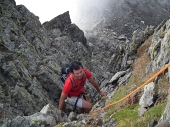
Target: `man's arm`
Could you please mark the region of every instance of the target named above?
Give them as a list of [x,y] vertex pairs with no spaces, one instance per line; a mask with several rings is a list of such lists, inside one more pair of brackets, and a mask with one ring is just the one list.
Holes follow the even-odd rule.
[[66,99],[68,95],[62,92],[60,97],[59,104],[59,110],[62,110],[64,106],[65,100]]
[[105,96],[107,93],[107,91],[100,91],[99,87],[95,80],[94,80],[92,76],[89,80],[89,82],[93,85],[100,95]]

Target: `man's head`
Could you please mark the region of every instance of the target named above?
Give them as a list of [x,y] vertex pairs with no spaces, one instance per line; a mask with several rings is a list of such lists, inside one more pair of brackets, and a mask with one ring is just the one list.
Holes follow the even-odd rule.
[[81,79],[83,75],[83,67],[82,63],[78,61],[75,61],[71,63],[71,65],[70,70],[77,79]]

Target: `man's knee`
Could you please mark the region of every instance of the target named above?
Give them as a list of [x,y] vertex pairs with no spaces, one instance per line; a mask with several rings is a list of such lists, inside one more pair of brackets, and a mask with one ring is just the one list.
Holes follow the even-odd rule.
[[90,102],[87,106],[87,109],[91,110],[92,108],[92,104]]
[[92,108],[92,104],[84,100],[83,99],[82,108],[89,110],[93,109]]

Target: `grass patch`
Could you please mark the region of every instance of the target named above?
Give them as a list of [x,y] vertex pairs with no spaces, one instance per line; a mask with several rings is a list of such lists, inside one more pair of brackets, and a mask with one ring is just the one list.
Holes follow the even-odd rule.
[[143,115],[146,116],[151,116],[149,117],[154,118],[158,120],[162,114],[166,105],[166,102],[162,103],[153,107],[148,109],[148,111]]
[[129,105],[122,109],[118,112],[113,115],[112,114],[112,118],[115,118],[116,119],[117,127],[145,127],[154,119],[158,121],[160,118],[164,110],[166,103],[161,103],[163,104],[157,105],[148,109],[143,115],[144,116],[138,116],[138,111],[139,105]]
[[144,125],[144,127],[148,126],[148,125],[153,119],[158,121],[162,115],[163,112],[166,104],[165,102],[158,105],[155,105],[155,106],[148,109],[148,111],[147,111],[142,115],[144,116],[139,117],[139,118],[136,122],[135,120],[132,127],[143,127]]
[[[110,100],[109,104],[110,104],[117,101],[125,96],[126,96],[126,92],[127,86],[122,86],[121,89],[117,90],[114,94],[113,98]],[[123,102],[121,102],[117,104],[110,107],[109,108],[106,115],[105,116],[106,119],[110,117],[110,115],[111,115],[119,110],[120,110],[121,106],[122,104],[123,106]]]
[[116,119],[117,127],[130,127],[133,122],[134,124],[134,120],[135,122],[138,118],[137,112],[138,106],[134,105],[129,105],[127,106],[118,112],[111,116]]

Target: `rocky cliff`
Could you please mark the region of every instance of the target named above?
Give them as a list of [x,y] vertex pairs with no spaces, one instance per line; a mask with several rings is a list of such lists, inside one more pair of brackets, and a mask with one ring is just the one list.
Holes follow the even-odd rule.
[[1,9],[1,17],[0,21],[1,29],[1,37],[0,46],[1,44],[0,56],[1,64],[0,62],[1,87],[0,85],[1,97],[1,103],[4,110],[2,114],[10,118],[16,116],[16,114],[21,115],[29,115],[39,110],[48,103],[53,103],[56,107],[57,105],[61,90],[60,73],[61,65],[69,61],[78,60],[84,61],[84,66],[91,64],[91,54],[87,44],[84,35],[83,31],[78,28],[75,24],[71,24],[71,22],[68,11],[62,15],[55,18],[49,22],[43,25],[39,22],[39,18],[29,11],[26,7],[22,5],[16,6],[15,1],[6,0],[0,3]]
[[142,1],[138,0],[118,0],[120,1],[112,0],[99,1],[97,0],[81,0],[83,1],[78,1],[78,11],[79,9],[78,15],[74,22],[82,29],[85,31],[86,30],[93,29],[97,26],[109,29],[111,29],[115,32],[119,34],[123,34],[127,36],[129,38],[133,37],[132,36],[133,31],[137,29],[143,30],[148,26],[153,25],[153,26],[157,25],[163,21],[161,20],[168,19],[170,11],[170,7],[169,2],[168,0],[152,0],[148,1],[146,0]]
[[[62,87],[60,79],[60,70],[62,64],[76,60],[80,60],[84,66],[91,70],[99,84],[101,89],[106,89],[108,92],[108,98],[111,98],[115,90],[122,86],[127,84],[129,79],[133,73],[132,65],[137,57],[136,53],[138,47],[144,43],[146,39],[153,35],[151,46],[147,50],[148,55],[152,58],[146,69],[146,73],[162,68],[165,64],[169,63],[170,58],[169,49],[170,35],[169,28],[169,20],[166,20],[169,14],[169,5],[159,2],[159,8],[164,6],[164,9],[157,14],[162,13],[163,17],[152,24],[153,19],[148,19],[151,25],[158,25],[156,26],[142,26],[145,30],[137,30],[135,26],[134,22],[129,26],[131,29],[133,23],[134,27],[130,31],[135,30],[132,34],[132,38],[125,36],[124,33],[120,34],[123,29],[120,26],[119,31],[112,29],[113,24],[109,27],[97,24],[93,30],[94,31],[89,30],[84,33],[76,24],[72,23],[68,11],[56,17],[49,21],[42,24],[39,22],[39,18],[32,13],[23,5],[16,6],[15,0],[5,0],[0,2],[1,13],[0,14],[0,71],[0,123],[4,122],[4,127],[25,126],[54,126],[63,121],[68,121],[67,115],[72,109],[72,107],[68,105],[64,108],[65,113],[57,110],[58,102]],[[96,102],[101,99],[94,89],[88,82],[86,87],[93,102]],[[137,5],[141,8],[143,1],[139,6],[137,2],[130,1],[130,3],[123,1],[127,3],[122,5],[128,5],[132,7]],[[95,104],[94,109],[99,108],[105,105],[105,102]],[[79,115],[79,121],[84,119],[89,115]],[[170,116],[166,113],[169,111],[167,106],[165,113],[167,117],[163,117],[163,121]],[[106,123],[108,126],[115,122],[113,119]],[[166,74],[169,80],[169,69]],[[111,17],[112,17],[111,13],[104,12]],[[116,89],[112,86],[116,83]],[[132,9],[130,13],[135,13]],[[154,1],[150,3],[155,5]],[[102,122],[99,120],[99,126]],[[128,21],[132,19],[130,16]],[[110,19],[110,23],[114,22]],[[85,120],[82,124],[86,124]],[[109,20],[104,19],[108,22]],[[129,31],[124,31],[128,33]]]

